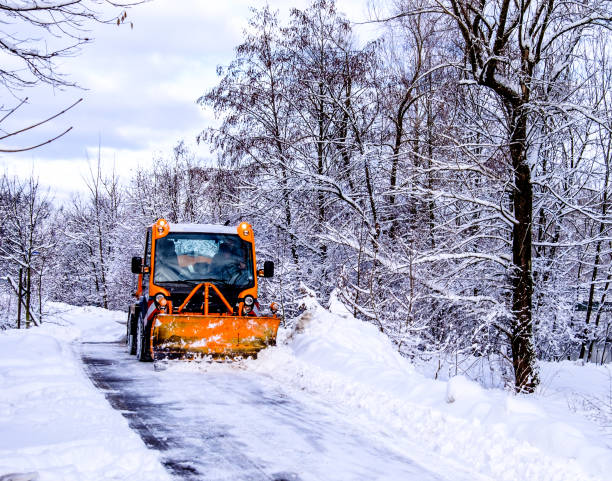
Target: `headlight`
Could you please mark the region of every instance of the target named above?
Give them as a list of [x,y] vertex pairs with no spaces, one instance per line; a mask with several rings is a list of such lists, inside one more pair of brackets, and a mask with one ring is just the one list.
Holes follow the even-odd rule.
[[243,304],[243,315],[247,315],[251,313],[253,309],[255,300],[254,300],[253,296],[249,295],[248,295],[244,297]]
[[164,295],[160,293],[158,293],[155,297],[155,302],[158,307],[162,310],[165,310],[168,302]]

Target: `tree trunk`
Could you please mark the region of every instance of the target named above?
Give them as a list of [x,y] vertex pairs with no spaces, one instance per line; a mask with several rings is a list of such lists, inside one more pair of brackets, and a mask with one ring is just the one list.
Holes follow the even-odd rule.
[[42,312],[42,291],[43,287],[42,282],[43,264],[42,266],[41,264],[40,271],[38,278],[38,308],[39,324],[42,324],[43,313]]
[[[319,97],[318,102],[318,109],[317,113],[318,117],[317,162],[317,173],[320,177],[324,175],[324,144],[325,140],[324,117],[325,113],[324,108],[324,87],[322,82],[319,82],[318,93]],[[325,221],[325,197],[323,191],[319,189],[317,195],[318,217],[319,226],[323,226]],[[327,260],[327,246],[325,243],[321,243],[320,247],[321,265],[325,267]]]
[[397,238],[398,223],[395,210],[396,197],[396,193],[398,178],[399,159],[404,131],[404,117],[407,111],[407,105],[411,98],[409,90],[404,96],[397,109],[396,116],[393,120],[395,129],[394,136],[394,143],[392,151],[392,162],[390,176],[389,193],[389,210],[392,220],[388,235],[393,239]]
[[[603,219],[606,219],[607,212],[608,192],[608,188],[610,173],[609,162],[606,157],[606,168],[602,201],[602,220],[599,227],[599,239],[596,245],[594,262],[589,290],[589,296],[585,324],[585,338],[581,346],[580,359],[586,359],[589,363],[594,345],[594,339],[587,339],[588,333],[588,326],[592,315],[595,290],[595,283],[597,279],[599,266],[601,262],[602,236],[603,238],[606,228],[606,224]],[[602,301],[599,306],[596,319],[595,328],[599,326],[601,311],[606,294],[607,287],[602,296]],[[586,345],[587,341],[589,342],[588,355],[586,355]]]
[[20,268],[19,272],[19,276],[18,299],[18,303],[17,324],[17,329],[21,329],[21,316],[23,297],[23,268]]
[[297,240],[293,230],[293,226],[291,208],[289,195],[288,176],[285,167],[283,163],[282,172],[282,180],[281,178],[283,205],[284,203],[285,224],[285,228],[289,235],[291,255],[295,266],[299,269],[300,263],[297,248]]
[[511,135],[510,152],[514,174],[515,185],[513,195],[514,212],[516,220],[513,230],[512,257],[513,261],[512,284],[512,303],[514,319],[512,324],[511,337],[512,354],[515,379],[515,387],[517,392],[533,392],[539,381],[535,361],[535,352],[533,344],[532,309],[533,280],[531,271],[532,255],[532,224],[533,190],[530,170],[526,157],[526,143],[527,119],[522,107],[513,107],[513,130]]
[[30,319],[31,291],[31,268],[29,263],[26,270],[26,329],[30,328]]

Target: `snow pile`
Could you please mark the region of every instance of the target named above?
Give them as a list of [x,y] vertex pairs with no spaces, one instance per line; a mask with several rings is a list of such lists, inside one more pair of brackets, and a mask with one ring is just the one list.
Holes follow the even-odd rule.
[[[159,462],[155,453],[148,450],[120,413],[112,409],[83,373],[78,355],[70,341],[78,339],[101,341],[117,340],[123,333],[124,327],[117,323],[121,314],[93,308],[74,308],[63,305],[54,305],[60,311],[49,320],[55,323],[28,330],[0,331],[0,454],[0,477],[12,473],[37,473],[40,481],[70,480],[79,481],[143,479],[165,481],[171,479]],[[81,319],[83,326],[76,324]]]
[[387,337],[373,325],[356,320],[336,299],[332,299],[330,311],[322,308],[311,295],[305,301],[306,310],[297,321],[294,331],[283,330],[279,333],[278,346],[261,352],[258,359],[248,363],[248,369],[269,375],[285,383],[336,402],[356,417],[374,423],[383,435],[408,438],[421,446],[499,480],[569,480],[608,479],[612,468],[612,451],[604,442],[595,425],[572,412],[562,399],[518,396],[500,390],[486,389],[462,376],[455,377],[446,382],[429,379],[416,372],[410,362],[398,354]]

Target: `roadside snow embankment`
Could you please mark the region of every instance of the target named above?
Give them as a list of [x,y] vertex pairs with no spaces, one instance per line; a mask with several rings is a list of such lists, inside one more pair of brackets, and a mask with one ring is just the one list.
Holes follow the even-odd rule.
[[115,321],[123,320],[123,314],[92,308],[77,308],[57,304],[53,307],[64,312],[49,319],[55,323],[28,330],[0,331],[0,451],[0,478],[10,473],[36,472],[40,481],[70,480],[79,481],[144,479],[165,481],[170,479],[153,452],[147,449],[136,433],[132,432],[123,416],[111,408],[103,396],[86,377],[71,341],[78,340],[99,341],[114,341],[121,337],[124,327]]
[[284,383],[336,402],[357,419],[374,422],[380,431],[412,439],[417,444],[499,480],[568,480],[608,479],[612,468],[612,451],[597,434],[597,427],[574,413],[559,399],[546,399],[540,396],[518,396],[496,389],[488,390],[462,376],[455,377],[446,382],[426,378],[415,370],[408,360],[399,355],[387,337],[372,325],[356,320],[333,298],[329,310],[324,309],[312,297],[305,300],[306,310],[298,320],[293,331],[283,330],[279,332],[278,346],[261,352],[257,360],[247,363],[248,369],[267,374]]

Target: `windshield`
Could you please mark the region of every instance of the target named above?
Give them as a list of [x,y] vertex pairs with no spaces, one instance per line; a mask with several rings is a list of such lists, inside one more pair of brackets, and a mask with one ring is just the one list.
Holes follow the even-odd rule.
[[251,249],[250,244],[240,239],[238,235],[224,234],[180,233],[171,233],[156,241],[155,251],[154,280],[156,284],[177,282],[188,283],[207,282],[240,288],[246,288],[252,286],[254,282]]

